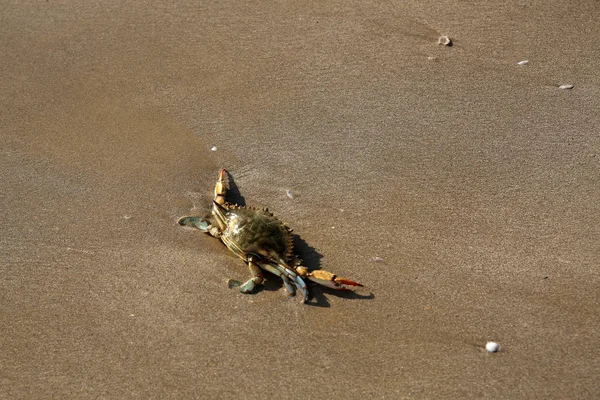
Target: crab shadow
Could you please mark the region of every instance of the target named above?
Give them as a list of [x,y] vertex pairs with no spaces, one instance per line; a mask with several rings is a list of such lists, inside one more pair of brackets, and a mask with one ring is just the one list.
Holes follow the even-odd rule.
[[227,171],[228,184],[227,195],[227,200],[231,203],[236,204],[240,206],[246,206],[246,202],[244,197],[241,194],[238,187],[235,182],[233,176]]

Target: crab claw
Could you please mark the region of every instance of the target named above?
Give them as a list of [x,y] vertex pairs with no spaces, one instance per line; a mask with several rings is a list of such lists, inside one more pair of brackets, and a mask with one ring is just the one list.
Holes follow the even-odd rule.
[[339,290],[352,290],[352,288],[358,286],[362,287],[363,285],[357,282],[344,278],[338,277],[334,274],[328,271],[318,270],[310,272],[304,267],[298,267],[297,271],[300,276],[305,277],[314,282],[324,286]]
[[222,168],[219,174],[218,180],[215,186],[214,195],[213,200],[220,205],[223,205],[225,202],[225,198],[227,190],[226,181],[225,183],[227,171]]

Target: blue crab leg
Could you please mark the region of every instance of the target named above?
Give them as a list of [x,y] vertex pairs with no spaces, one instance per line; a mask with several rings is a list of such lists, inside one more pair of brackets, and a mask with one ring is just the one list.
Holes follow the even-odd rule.
[[296,274],[296,272],[291,269],[287,265],[283,264],[272,264],[275,268],[279,270],[288,277],[300,292],[302,294],[304,303],[308,301],[308,291],[305,283],[301,277]]
[[250,293],[254,291],[255,287],[263,282],[263,278],[261,270],[258,264],[257,265],[251,257],[248,260],[248,266],[252,277],[242,284],[240,282],[233,280],[229,280],[228,284],[230,288],[239,286],[242,293]]
[[260,263],[261,267],[267,271],[281,278],[285,285],[288,292],[291,296],[295,296],[296,288],[292,284],[288,277],[282,272],[280,270],[269,264],[264,263]]
[[299,291],[302,293],[303,297],[303,302],[307,302],[308,300],[308,291],[307,287],[305,283],[301,277],[296,275],[295,282],[294,282]]
[[178,224],[185,226],[196,228],[215,237],[219,238],[221,233],[218,228],[214,226],[207,220],[201,217],[187,216],[188,217],[183,217],[178,220]]

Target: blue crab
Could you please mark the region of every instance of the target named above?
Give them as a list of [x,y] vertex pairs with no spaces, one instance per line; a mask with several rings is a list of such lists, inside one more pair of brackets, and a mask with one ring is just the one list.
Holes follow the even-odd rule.
[[207,218],[188,216],[180,218],[178,224],[196,228],[221,240],[228,248],[248,265],[251,277],[244,283],[229,279],[229,288],[239,287],[242,293],[252,293],[264,280],[262,271],[267,271],[281,278],[287,290],[291,296],[295,295],[296,290],[300,292],[305,303],[308,299],[308,292],[305,279],[309,280],[334,289],[349,290],[354,287],[363,285],[351,280],[339,277],[330,272],[321,270],[310,271],[301,264],[301,260],[294,254],[292,230],[266,209],[260,209],[252,207],[240,206],[226,202],[227,186],[225,180],[227,170],[221,169],[214,191],[214,195],[211,210],[211,217]]

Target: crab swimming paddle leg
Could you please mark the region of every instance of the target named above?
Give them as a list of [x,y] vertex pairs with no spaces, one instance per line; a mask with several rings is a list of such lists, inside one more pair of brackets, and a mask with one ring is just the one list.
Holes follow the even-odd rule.
[[252,293],[257,285],[259,285],[263,282],[263,278],[262,273],[260,268],[254,261],[252,257],[249,257],[248,262],[248,266],[251,273],[251,278],[244,283],[240,286],[240,291],[243,293]]
[[178,224],[180,225],[192,227],[198,229],[215,237],[220,237],[220,233],[218,229],[212,225],[209,221],[201,217],[187,216],[188,217],[183,217],[178,220]]

